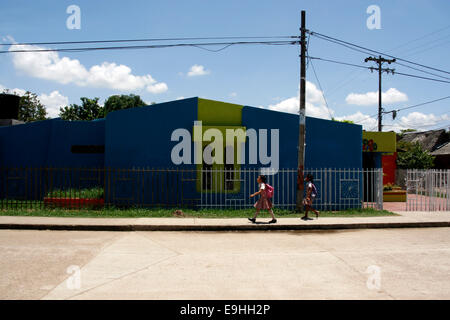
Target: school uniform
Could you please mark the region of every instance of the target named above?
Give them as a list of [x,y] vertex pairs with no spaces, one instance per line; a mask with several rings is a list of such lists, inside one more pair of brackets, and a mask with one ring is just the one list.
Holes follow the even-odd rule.
[[272,209],[272,204],[270,200],[271,199],[268,199],[266,191],[266,185],[265,183],[261,183],[260,186],[260,191],[262,190],[261,194],[260,192],[260,197],[256,203],[255,202],[254,207],[258,210],[267,210]]

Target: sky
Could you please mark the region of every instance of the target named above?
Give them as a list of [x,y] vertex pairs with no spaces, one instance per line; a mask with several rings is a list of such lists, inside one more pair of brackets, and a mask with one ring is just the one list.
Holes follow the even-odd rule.
[[[299,36],[300,10],[306,10],[306,29],[442,70],[450,72],[450,2],[446,0],[346,1],[278,1],[260,0],[256,1],[176,0],[158,1],[148,0],[110,1],[2,0],[0,27],[0,50],[9,52],[0,54],[0,91],[7,89],[20,94],[27,90],[36,93],[51,117],[58,117],[59,107],[80,102],[80,97],[99,98],[102,104],[111,94],[138,94],[148,104],[198,96],[204,98],[292,113],[298,112],[299,78],[299,45],[279,46],[232,46],[218,52],[213,52],[192,47],[76,52],[52,52],[14,53],[9,51],[20,48],[14,43],[66,41],[193,37],[258,36]],[[307,64],[306,115],[327,119],[351,120],[362,125],[367,130],[377,130],[378,90],[378,75],[367,70],[313,59]],[[383,74],[383,107],[386,111],[403,108],[445,97],[450,95],[450,84],[393,74]],[[389,113],[384,118],[384,131],[408,129],[426,130],[450,127],[450,98],[433,103],[400,111],[394,121]],[[311,36],[308,45],[308,56],[335,60],[359,65],[374,66],[373,62],[365,63],[366,54]],[[440,77],[394,64],[384,66],[400,72],[445,80],[450,74],[424,68]],[[53,48],[62,46],[41,45],[20,47],[28,49]],[[72,6],[77,6],[80,11],[79,19],[73,15]],[[379,15],[373,16],[375,12],[367,9],[373,5],[379,7]]]

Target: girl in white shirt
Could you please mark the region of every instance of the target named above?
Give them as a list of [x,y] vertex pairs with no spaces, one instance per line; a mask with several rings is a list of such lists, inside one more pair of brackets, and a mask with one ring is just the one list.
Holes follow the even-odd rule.
[[254,205],[256,212],[254,217],[248,219],[252,222],[255,223],[257,217],[261,209],[262,210],[266,210],[271,214],[272,218],[272,220],[268,222],[271,223],[276,223],[277,221],[275,218],[272,208],[272,204],[270,200],[267,196],[266,189],[265,191],[267,178],[263,175],[259,175],[261,176],[258,176],[257,181],[259,185],[259,191],[250,195],[250,199],[251,198],[257,195],[260,195],[260,197]]

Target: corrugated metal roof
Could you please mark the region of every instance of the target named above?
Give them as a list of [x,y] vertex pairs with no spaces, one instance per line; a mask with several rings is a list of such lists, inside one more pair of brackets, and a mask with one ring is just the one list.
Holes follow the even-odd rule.
[[450,154],[450,142],[448,142],[443,145],[438,147],[435,151],[431,152],[431,155],[435,156],[440,155],[445,155]]

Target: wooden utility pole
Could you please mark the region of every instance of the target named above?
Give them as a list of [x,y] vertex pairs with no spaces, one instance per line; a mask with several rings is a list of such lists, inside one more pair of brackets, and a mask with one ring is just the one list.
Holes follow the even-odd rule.
[[304,184],[304,175],[305,153],[305,141],[306,125],[305,104],[306,82],[306,30],[305,11],[301,10],[301,30],[300,44],[301,48],[300,61],[300,86],[299,109],[299,128],[298,151],[297,187],[296,208],[298,212],[303,212]]
[[388,73],[392,71],[393,73],[394,69],[383,69],[382,66],[383,63],[386,62],[389,64],[396,61],[396,59],[391,59],[393,60],[386,59],[379,56],[378,58],[374,57],[369,57],[365,59],[365,62],[372,61],[376,62],[378,64],[377,71],[378,69],[379,80],[378,101],[378,131],[381,132],[382,130],[382,115],[383,111],[382,106],[382,72],[384,71]]

